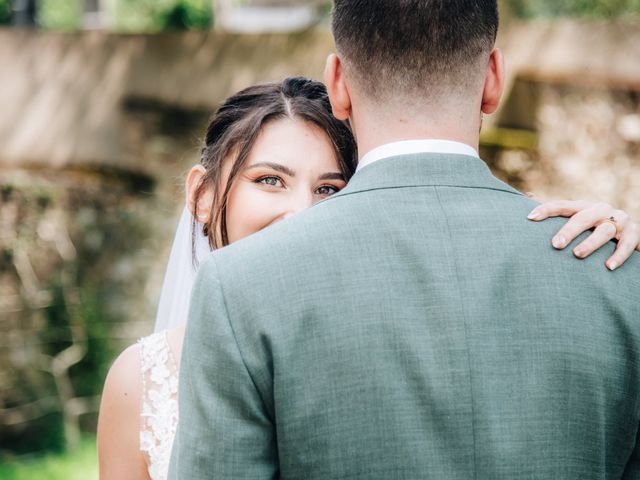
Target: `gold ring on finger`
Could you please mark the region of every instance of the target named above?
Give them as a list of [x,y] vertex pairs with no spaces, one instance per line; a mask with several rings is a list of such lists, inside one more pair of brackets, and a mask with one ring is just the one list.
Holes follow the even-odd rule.
[[613,225],[615,229],[615,235],[617,236],[619,232],[619,225],[617,219],[613,216],[612,216],[600,223],[600,225],[602,225],[606,223],[609,223]]

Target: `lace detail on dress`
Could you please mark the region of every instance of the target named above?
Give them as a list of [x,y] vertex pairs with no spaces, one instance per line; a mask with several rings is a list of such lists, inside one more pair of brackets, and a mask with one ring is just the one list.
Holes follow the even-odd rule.
[[141,369],[143,386],[142,395],[140,450],[147,456],[149,474],[152,480],[163,480],[167,478],[172,446],[176,432],[178,417],[178,368],[168,342],[166,332],[159,332],[139,340],[141,361]]

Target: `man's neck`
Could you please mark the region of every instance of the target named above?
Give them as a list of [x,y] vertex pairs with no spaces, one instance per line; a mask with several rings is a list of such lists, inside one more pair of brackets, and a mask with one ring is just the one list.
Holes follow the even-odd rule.
[[436,112],[432,117],[427,118],[423,115],[410,117],[388,114],[384,115],[374,114],[354,115],[351,120],[356,136],[360,158],[375,148],[390,143],[408,140],[431,139],[446,140],[458,142],[468,145],[478,151],[479,143],[479,133],[480,125],[479,114],[477,119],[462,115],[440,115]]

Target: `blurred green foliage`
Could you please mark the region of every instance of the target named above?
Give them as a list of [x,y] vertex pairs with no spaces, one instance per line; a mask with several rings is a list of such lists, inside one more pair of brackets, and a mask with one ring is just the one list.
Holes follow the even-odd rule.
[[[116,0],[109,5],[107,14],[112,18],[112,27],[114,31],[133,32],[155,32],[169,30],[209,29],[213,23],[212,0]],[[37,23],[41,28],[62,31],[78,30],[81,26],[84,0],[39,0],[38,5]],[[11,23],[11,0],[0,0],[0,25]]]
[[[171,30],[209,29],[213,23],[212,0],[114,0],[109,7],[109,15],[112,19],[112,29],[116,31],[129,32],[155,32]],[[502,5],[508,9],[508,15],[525,19],[536,18],[575,17],[598,19],[616,18],[630,15],[637,18],[640,14],[640,0],[503,0]],[[38,24],[45,29],[68,31],[78,29],[81,25],[84,0],[39,0]],[[9,24],[11,19],[11,0],[0,0],[0,25]],[[328,17],[331,3],[328,1],[322,12]]]
[[36,452],[43,452],[60,453],[64,452],[65,447],[65,442],[63,420],[63,416],[62,412],[51,412],[34,421],[29,423],[21,429],[20,435],[12,435],[6,440],[0,437],[0,478],[4,480],[6,477],[2,475],[3,456],[9,452],[18,456],[27,456]]
[[211,8],[211,2],[199,0],[181,0],[170,9],[166,13],[163,18],[162,27],[166,29],[182,30],[189,29],[208,29],[212,25],[213,15]]
[[11,19],[11,4],[10,0],[0,0],[0,25],[6,25],[10,23]]
[[40,26],[47,29],[66,31],[74,30],[80,27],[80,23],[82,3],[81,0],[40,0],[38,7],[37,21]]
[[96,446],[94,437],[86,437],[82,441],[79,449],[72,453],[51,453],[41,456],[19,457],[0,459],[0,477],[4,480],[31,480],[36,479],[59,480],[91,480],[98,479],[98,472]]
[[[27,296],[22,299],[24,307],[14,312],[7,319],[7,324],[15,325],[13,341],[0,344],[0,408],[22,408],[37,399],[57,398],[54,405],[38,410],[27,420],[0,426],[0,467],[7,451],[19,455],[39,451],[63,451],[65,446],[75,440],[76,430],[95,430],[95,410],[107,371],[115,355],[122,347],[113,327],[127,321],[129,310],[120,308],[126,291],[148,274],[145,270],[131,269],[127,275],[122,275],[122,267],[134,264],[142,245],[148,240],[149,230],[143,218],[147,213],[146,196],[139,196],[138,182],[130,183],[129,177],[105,177],[101,183],[94,183],[94,174],[83,176],[76,175],[57,179],[60,184],[34,177],[26,184],[0,183],[0,213],[12,208],[19,213],[9,228],[11,233],[0,240],[0,277],[11,285],[21,285],[21,279],[16,276],[16,250],[28,251],[27,262],[38,267],[37,291],[46,292],[48,299],[44,307],[33,306]],[[55,218],[55,230],[66,236],[73,247],[74,255],[65,258],[50,240],[42,240],[38,227]],[[60,410],[72,397],[86,403],[89,413],[76,415],[77,421],[66,422]],[[73,345],[79,357],[63,372],[54,373],[52,361]],[[62,393],[59,387],[59,380],[67,380],[72,385]],[[18,478],[52,478],[47,476],[27,476]],[[0,468],[0,479],[13,478],[5,476]],[[21,364],[14,359],[24,357]]]
[[110,323],[114,320],[106,311],[104,306],[109,300],[108,296],[97,285],[84,285],[80,291],[79,316],[82,320],[87,334],[87,352],[82,362],[71,368],[70,373],[74,388],[74,392],[81,397],[94,395],[102,391],[103,383],[113,360],[117,352],[113,347],[112,343],[107,340],[110,335]]
[[506,3],[514,16],[522,18],[547,17],[545,18],[558,17],[610,18],[620,17],[632,14],[638,15],[640,12],[640,0],[524,0],[508,0]]
[[117,0],[115,10],[114,29],[119,31],[136,32],[151,32],[169,30],[207,29],[212,25],[213,19],[212,4],[211,0]]

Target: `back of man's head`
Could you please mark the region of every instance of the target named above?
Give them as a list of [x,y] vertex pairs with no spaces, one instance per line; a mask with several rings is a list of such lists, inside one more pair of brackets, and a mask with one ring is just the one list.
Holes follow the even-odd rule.
[[364,95],[379,104],[404,103],[422,99],[436,100],[443,95],[457,95],[474,92],[480,88],[486,63],[493,48],[498,28],[497,0],[335,0],[332,25],[336,46],[348,76]]

